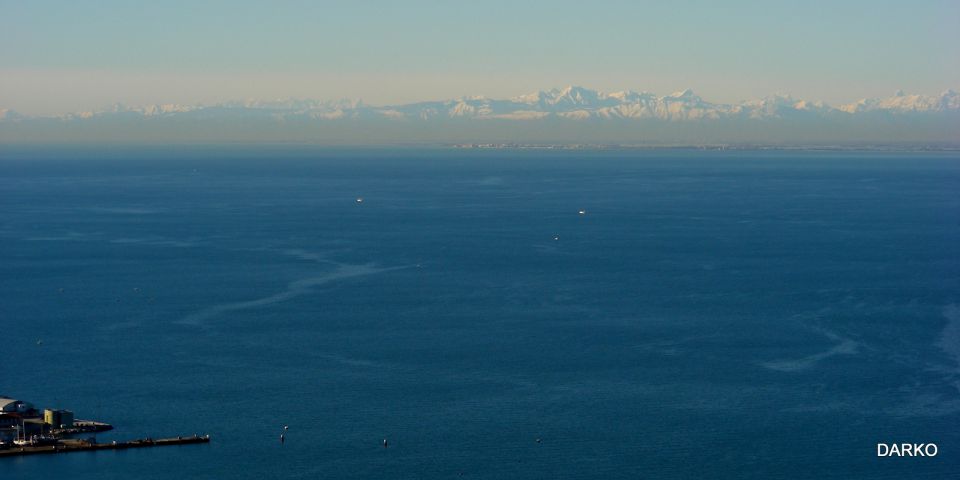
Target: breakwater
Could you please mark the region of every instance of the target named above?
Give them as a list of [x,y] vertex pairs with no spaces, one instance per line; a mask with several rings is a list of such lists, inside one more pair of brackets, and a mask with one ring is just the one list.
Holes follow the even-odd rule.
[[67,453],[81,451],[106,450],[119,450],[126,449],[193,444],[210,443],[210,435],[195,435],[188,437],[181,437],[158,439],[139,439],[121,442],[97,443],[81,440],[62,440],[53,445],[31,446],[17,446],[4,450],[0,450],[0,457],[46,454]]

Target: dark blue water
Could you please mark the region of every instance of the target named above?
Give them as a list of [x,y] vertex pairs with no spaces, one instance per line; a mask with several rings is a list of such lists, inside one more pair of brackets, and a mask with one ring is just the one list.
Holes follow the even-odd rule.
[[[0,478],[147,479],[472,478],[952,478],[960,463],[960,158],[947,154],[719,152],[678,151],[569,153],[273,149],[7,149],[0,152],[0,393],[116,425],[102,440],[211,433],[211,445],[0,459]],[[877,458],[877,442],[935,442],[940,449],[935,458]],[[278,441],[283,424],[291,426],[284,445]]]

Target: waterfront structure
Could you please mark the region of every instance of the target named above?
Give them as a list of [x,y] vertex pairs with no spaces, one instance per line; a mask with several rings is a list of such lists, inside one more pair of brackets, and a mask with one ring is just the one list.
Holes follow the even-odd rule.
[[0,441],[10,442],[23,432],[32,431],[39,432],[43,428],[38,428],[35,420],[39,418],[39,413],[31,403],[20,400],[10,397],[0,395]]
[[21,414],[28,414],[36,411],[33,405],[24,401],[0,395],[0,414],[8,414],[12,413]]
[[41,411],[28,402],[5,396],[0,395],[0,443],[9,443],[19,439],[29,439],[35,437],[51,436],[56,438],[72,435],[98,432],[113,429],[109,424],[88,420],[76,420],[72,411],[60,409],[45,409]]
[[74,416],[72,411],[66,410],[44,409],[44,423],[54,428],[66,429],[74,427]]

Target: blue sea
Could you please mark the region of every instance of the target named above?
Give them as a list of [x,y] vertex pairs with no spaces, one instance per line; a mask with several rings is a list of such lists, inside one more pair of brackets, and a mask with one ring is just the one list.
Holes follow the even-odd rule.
[[[957,478],[960,462],[960,157],[957,153],[648,150],[644,151],[467,151],[444,149],[339,149],[236,147],[4,147],[0,152],[0,393],[115,425],[100,441],[210,433],[211,444],[0,459],[2,479],[430,479]],[[937,443],[937,457],[877,457],[877,443]]]

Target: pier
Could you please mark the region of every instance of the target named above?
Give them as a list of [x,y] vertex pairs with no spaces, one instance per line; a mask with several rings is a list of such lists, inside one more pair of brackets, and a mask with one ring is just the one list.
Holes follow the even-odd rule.
[[4,450],[0,450],[0,457],[46,454],[68,453],[82,451],[105,450],[114,450],[191,444],[210,443],[210,435],[195,436],[158,439],[140,439],[120,442],[100,443],[94,443],[83,440],[61,440],[52,445],[32,446],[17,446]]
[[112,425],[106,423],[87,420],[75,420],[71,427],[55,428],[51,428],[50,433],[55,436],[61,436],[76,435],[88,433],[96,433],[108,431],[113,429]]

